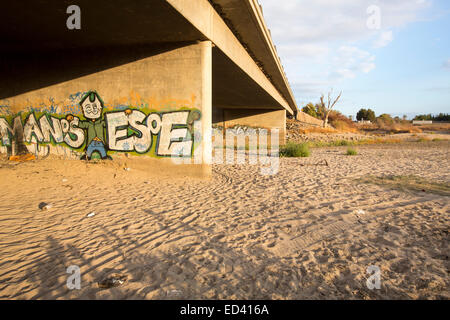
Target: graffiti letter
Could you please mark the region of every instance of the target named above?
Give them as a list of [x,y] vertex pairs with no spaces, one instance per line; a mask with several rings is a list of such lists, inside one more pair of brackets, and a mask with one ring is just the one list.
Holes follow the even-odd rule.
[[181,112],[167,113],[162,116],[161,129],[159,140],[159,144],[157,152],[157,156],[173,156],[181,154],[175,154],[175,150],[184,152],[181,155],[183,156],[187,156],[191,155],[192,139],[187,140],[186,137],[188,133],[187,128],[181,128],[173,129],[174,126],[187,126],[187,119],[190,111],[183,111]]
[[0,118],[0,136],[2,139],[2,144],[5,146],[9,146],[11,145],[10,136],[15,137],[23,137],[23,127],[22,122],[20,116],[14,118],[14,124],[12,129],[8,122],[4,118]]
[[11,145],[10,144],[10,140],[9,135],[12,131],[11,127],[10,126],[7,121],[3,118],[0,118],[0,136],[2,139],[2,145],[7,146]]
[[149,115],[146,121],[147,126],[152,134],[156,135],[160,132],[161,126],[161,119],[160,115],[156,113],[153,113]]
[[133,151],[134,147],[133,142],[134,144],[133,137],[128,137],[127,130],[128,123],[128,119],[127,115],[123,112],[118,112],[116,113],[112,113],[106,114],[107,129],[108,135],[109,149],[117,151]]
[[61,119],[60,124],[61,122],[61,127],[64,134],[68,133],[70,128],[69,122],[65,119]]
[[79,6],[75,5],[71,5],[67,8],[66,13],[69,14],[73,14],[67,18],[66,25],[69,30],[77,29],[81,29],[81,11]]
[[131,128],[136,130],[140,132],[140,136],[134,136],[134,148],[136,152],[141,153],[145,153],[151,146],[152,142],[152,138],[149,130],[147,126],[143,124],[146,116],[144,113],[135,110],[128,116]]
[[64,141],[63,136],[61,124],[59,120],[55,118],[51,117],[53,128],[50,124],[46,115],[43,115],[39,120],[41,130],[44,138],[44,142],[50,142],[51,140],[50,134],[52,136],[56,143],[60,143]]
[[[70,125],[67,133],[64,138],[64,142],[68,145],[73,148],[77,148],[81,147],[84,142],[85,137],[83,129],[81,129],[77,127],[79,123],[79,118],[75,117],[74,118],[70,123]],[[71,137],[71,134],[75,136],[76,138],[74,141]],[[63,129],[65,125],[66,124],[63,124]],[[61,122],[65,121],[67,122],[68,121],[64,120]]]
[[31,142],[31,138],[33,134],[35,135],[38,142],[42,142],[44,138],[35,117],[33,113],[31,113],[28,117],[24,127],[24,131],[25,141],[30,142]]

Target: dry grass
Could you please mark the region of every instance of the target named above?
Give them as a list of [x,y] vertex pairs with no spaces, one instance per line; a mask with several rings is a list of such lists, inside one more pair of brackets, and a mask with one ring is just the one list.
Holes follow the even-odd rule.
[[418,128],[423,131],[441,132],[450,133],[450,123],[438,123],[434,124],[426,125],[415,126]]
[[374,131],[379,130],[379,126],[377,124],[371,123],[369,124],[356,124],[357,128],[361,131]]
[[404,191],[423,192],[437,194],[446,196],[450,196],[450,183],[439,183],[427,180],[420,177],[414,176],[410,176],[388,176],[380,177],[370,176],[358,179],[357,181],[361,183],[374,184],[382,186],[387,188]]
[[352,133],[359,133],[359,131],[357,127],[353,124],[349,124],[348,122],[339,120],[337,120],[332,123],[332,124],[339,132]]
[[327,142],[311,142],[309,143],[310,147],[329,147],[344,146],[365,145],[387,144],[401,143],[405,141],[400,139],[388,138],[377,138],[375,139],[369,139],[356,141],[344,140],[339,140]]
[[377,122],[379,123],[365,124],[357,125],[357,126],[359,130],[368,131],[382,131],[390,133],[422,133],[422,129],[418,126],[414,126],[410,123],[396,123],[388,124],[381,122]]
[[328,127],[329,128],[317,127],[310,127],[306,128],[302,128],[297,131],[302,134],[319,133],[323,134],[334,133],[338,133],[338,131],[336,129]]
[[385,144],[392,144],[405,142],[401,139],[389,138],[377,138],[375,139],[370,139],[358,141],[357,145],[358,144],[363,145]]
[[328,147],[350,146],[371,145],[393,144],[412,143],[433,142],[437,142],[448,141],[443,139],[437,138],[432,139],[427,137],[421,137],[416,140],[412,140],[408,141],[403,139],[391,138],[382,138],[368,139],[356,141],[346,140],[340,140],[325,142],[320,141],[312,142],[308,142],[309,146],[313,148]]
[[414,126],[410,124],[394,124],[392,125],[387,127],[387,130],[392,133],[421,133],[422,131],[421,129]]
[[338,121],[338,122],[333,123],[333,127],[329,127],[325,128],[321,127],[314,127],[302,128],[298,130],[299,133],[304,134],[318,133],[325,134],[347,133],[357,133],[360,131],[355,127],[351,127],[346,124],[348,123]]

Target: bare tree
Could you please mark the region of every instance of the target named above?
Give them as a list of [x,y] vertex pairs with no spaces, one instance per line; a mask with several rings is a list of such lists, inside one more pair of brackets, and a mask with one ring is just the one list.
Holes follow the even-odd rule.
[[327,104],[325,104],[324,97],[323,93],[320,99],[320,104],[323,109],[325,114],[324,115],[323,127],[325,128],[327,126],[328,122],[329,115],[333,108],[342,96],[342,90],[340,93],[337,97],[332,103],[331,98],[332,91],[328,93],[328,99]]

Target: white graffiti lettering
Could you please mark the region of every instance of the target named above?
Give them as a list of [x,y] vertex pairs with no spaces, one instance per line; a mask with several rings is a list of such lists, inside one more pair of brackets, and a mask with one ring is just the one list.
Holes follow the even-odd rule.
[[[188,128],[188,119],[190,111],[169,112],[164,114],[152,113],[148,115],[138,110],[128,110],[124,111],[112,112],[104,114],[104,125],[106,132],[106,143],[108,150],[124,152],[130,152],[135,151],[141,154],[147,153],[152,149],[153,141],[156,141],[155,154],[162,157],[177,156],[190,157],[192,153],[193,141],[192,133]],[[33,145],[31,149],[40,149],[35,145],[49,143],[60,144],[64,143],[74,149],[81,148],[88,138],[88,130],[98,135],[99,126],[94,127],[95,120],[87,127],[86,121],[74,116],[61,119],[45,114],[37,120],[34,113],[29,113],[22,124],[22,116],[18,115],[12,120],[13,126],[4,118],[0,118],[0,141],[3,146],[11,146],[11,141],[19,137],[23,137],[23,141]]]

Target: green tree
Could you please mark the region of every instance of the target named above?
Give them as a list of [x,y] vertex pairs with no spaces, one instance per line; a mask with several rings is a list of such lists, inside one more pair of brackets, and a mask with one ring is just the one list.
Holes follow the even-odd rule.
[[313,103],[309,103],[304,107],[302,108],[302,112],[303,112],[313,117],[318,118],[315,105]]
[[319,103],[315,105],[316,112],[317,114],[317,118],[321,120],[323,120],[324,119],[326,110],[325,109],[320,103]]
[[356,116],[356,119],[359,121],[367,120],[367,110],[363,108],[359,110]]
[[376,116],[374,111],[369,108],[370,109],[364,109],[364,108],[359,110],[356,117],[358,121],[368,121],[375,122],[376,120]]
[[413,119],[416,120],[423,121],[427,121],[432,120],[432,115],[430,114],[426,115],[418,115]]
[[368,109],[367,112],[368,112],[367,117],[369,121],[374,122],[376,121],[376,115],[374,111],[370,109]]
[[433,121],[450,121],[450,114],[439,113],[441,114],[437,115],[439,116],[433,117]]

